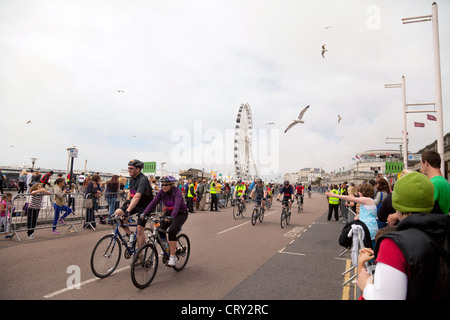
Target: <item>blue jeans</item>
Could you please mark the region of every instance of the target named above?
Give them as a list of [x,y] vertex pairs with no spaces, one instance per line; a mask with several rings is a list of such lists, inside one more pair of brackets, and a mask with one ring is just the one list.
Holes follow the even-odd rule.
[[54,206],[54,213],[53,226],[53,230],[56,230],[56,226],[60,216],[60,212],[65,211],[65,213],[61,218],[61,219],[65,219],[72,211],[72,209],[64,205],[62,206],[60,206],[55,203],[54,202],[53,208]]

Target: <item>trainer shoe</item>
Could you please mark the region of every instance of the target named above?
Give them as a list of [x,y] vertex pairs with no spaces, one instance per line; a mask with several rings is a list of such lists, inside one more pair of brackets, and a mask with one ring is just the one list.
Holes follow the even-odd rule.
[[176,263],[176,256],[170,256],[169,260],[167,264],[168,266],[173,267]]
[[59,234],[61,233],[56,230],[54,230],[53,229],[52,234]]
[[35,238],[34,234],[32,234],[28,236],[28,239],[31,240]]

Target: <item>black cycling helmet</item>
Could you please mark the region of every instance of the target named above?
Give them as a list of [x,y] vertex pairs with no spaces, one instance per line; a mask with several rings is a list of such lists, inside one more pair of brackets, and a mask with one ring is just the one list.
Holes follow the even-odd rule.
[[144,166],[144,163],[142,161],[135,159],[129,161],[128,166],[133,166],[137,168],[141,168],[141,170]]
[[290,184],[288,180],[286,180],[285,182],[284,180],[284,185],[289,185]]

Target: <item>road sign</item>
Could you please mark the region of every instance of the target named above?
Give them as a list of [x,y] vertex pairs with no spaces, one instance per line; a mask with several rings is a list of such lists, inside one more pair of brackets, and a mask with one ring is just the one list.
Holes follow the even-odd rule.
[[144,162],[144,167],[142,171],[144,173],[156,173],[156,162],[152,161],[154,162]]
[[70,148],[68,149],[67,149],[69,153],[69,157],[72,158],[77,158],[78,156],[78,149],[74,148]]
[[399,173],[403,170],[404,166],[404,163],[402,162],[386,162],[385,165],[385,173]]
[[408,156],[408,160],[411,161],[421,161],[421,154],[409,154]]

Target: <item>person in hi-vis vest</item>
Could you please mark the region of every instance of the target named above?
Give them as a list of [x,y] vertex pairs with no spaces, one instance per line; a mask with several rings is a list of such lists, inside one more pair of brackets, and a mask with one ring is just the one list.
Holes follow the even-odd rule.
[[187,205],[189,213],[193,213],[194,212],[193,205],[195,194],[195,187],[191,179],[188,180],[187,200]]
[[[210,193],[211,197],[210,202],[210,211],[219,211],[218,208],[218,201],[216,187],[217,182],[217,178],[216,178],[211,182],[210,187]],[[213,206],[215,206],[215,210],[213,210]]]
[[[334,215],[337,222],[339,219],[338,214],[339,202],[339,198],[333,197],[326,197],[328,198],[329,206],[329,211],[327,221],[331,220],[332,213],[334,210]],[[338,194],[338,189],[336,185],[333,185],[332,188],[331,193]]]

